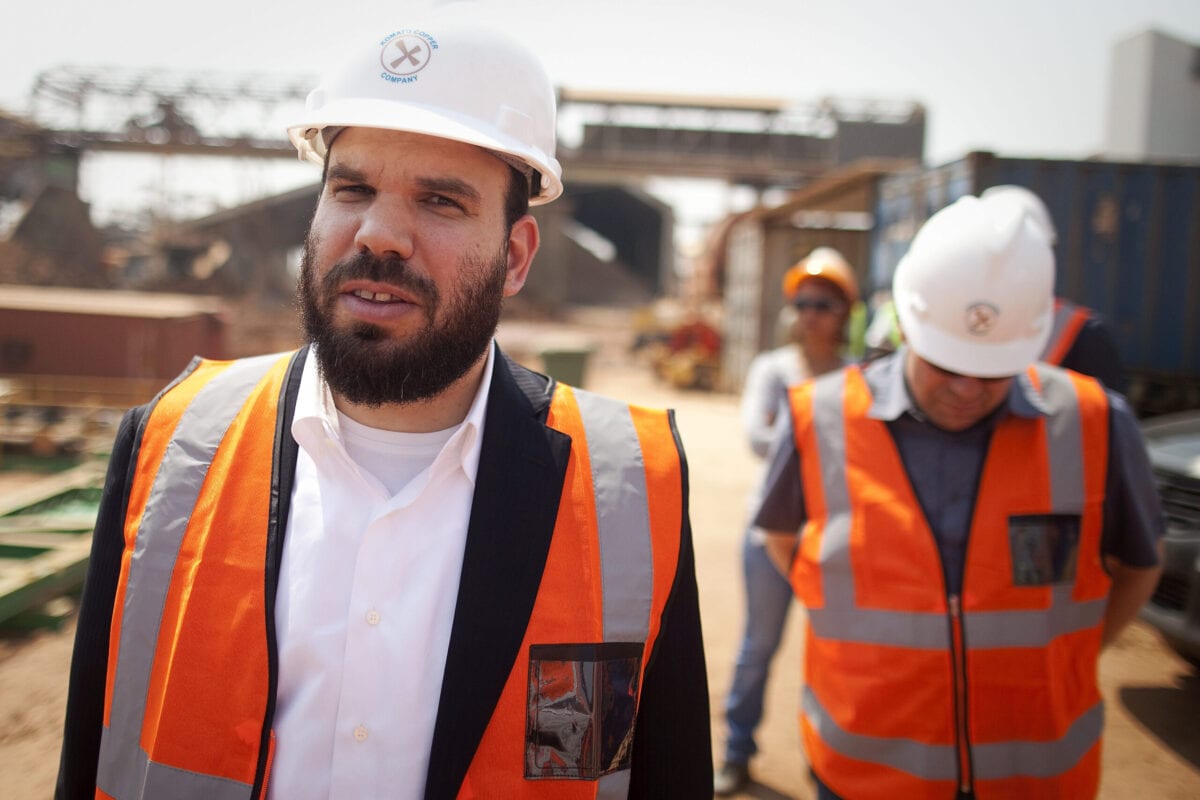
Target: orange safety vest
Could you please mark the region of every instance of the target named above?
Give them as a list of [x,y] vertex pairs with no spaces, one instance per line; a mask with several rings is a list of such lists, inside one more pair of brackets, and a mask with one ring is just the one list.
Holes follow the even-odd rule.
[[1102,565],[1100,539],[1108,453],[1107,400],[1095,380],[1040,364],[1028,370],[1050,413],[1034,420],[1007,415],[995,426],[983,466],[969,536],[961,596],[947,594],[937,545],[885,422],[867,416],[873,400],[860,368],[852,367],[791,391],[791,399],[807,514],[791,576],[795,592],[808,611],[804,696],[799,719],[813,771],[838,795],[855,800],[945,798],[973,789],[976,798],[1087,798],[1097,793],[1103,711],[1095,673],[1109,582]]
[[1060,365],[1075,342],[1081,330],[1089,318],[1088,310],[1060,298],[1055,300],[1055,305],[1050,336],[1043,350],[1040,360],[1055,365]]
[[[273,462],[284,381],[292,356],[287,354],[224,362],[199,361],[159,398],[143,426],[125,524],[125,547],[114,608],[96,797],[122,800],[163,797],[214,800],[252,800],[257,776],[269,777],[273,738],[270,715],[266,577],[272,475],[261,466]],[[668,413],[638,408],[558,384],[546,423],[573,439],[551,547],[521,652],[486,730],[460,791],[460,797],[601,798],[626,797],[638,692],[675,576],[682,528],[682,464]]]

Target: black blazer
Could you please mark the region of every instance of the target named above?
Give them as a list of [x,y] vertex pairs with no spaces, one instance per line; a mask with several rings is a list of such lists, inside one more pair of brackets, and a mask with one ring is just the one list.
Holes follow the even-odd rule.
[[[554,527],[571,438],[544,425],[554,382],[515,363],[497,349],[461,578],[433,740],[425,797],[432,800],[455,797],[515,660],[535,600]],[[711,798],[712,776],[709,703],[687,502],[686,463],[680,564],[656,645],[646,666],[633,750],[630,798]],[[103,709],[110,627],[123,547],[124,515],[147,405],[128,411],[117,433],[101,502],[78,620],[56,797],[60,800],[94,798]],[[267,716],[274,713],[275,654],[273,605],[298,446],[289,433],[306,348],[300,352],[289,369],[276,440],[267,572],[272,687]]]

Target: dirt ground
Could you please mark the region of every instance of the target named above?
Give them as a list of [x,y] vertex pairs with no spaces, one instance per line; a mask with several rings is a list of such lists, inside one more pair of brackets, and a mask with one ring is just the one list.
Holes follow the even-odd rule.
[[[571,330],[524,323],[502,323],[500,344],[534,366],[539,348],[585,342],[597,348],[589,363],[584,387],[642,404],[674,407],[689,460],[691,502],[711,696],[715,759],[720,759],[725,731],[721,709],[741,631],[742,597],[739,548],[747,497],[758,468],[740,433],[735,395],[675,391],[656,381],[645,367],[631,362],[624,352],[630,337],[626,316],[612,312],[580,314]],[[1107,706],[1102,800],[1193,800],[1200,797],[1200,677],[1163,646],[1151,630],[1136,622],[1101,659],[1101,682]],[[0,796],[22,800],[51,797],[58,756],[73,628],[71,622],[59,630],[26,636],[0,636]],[[760,753],[751,764],[756,782],[741,797],[765,800],[808,800],[814,796],[803,759],[796,721],[800,684],[800,647],[803,616],[797,607],[777,661],[768,691],[767,711],[759,736]]]

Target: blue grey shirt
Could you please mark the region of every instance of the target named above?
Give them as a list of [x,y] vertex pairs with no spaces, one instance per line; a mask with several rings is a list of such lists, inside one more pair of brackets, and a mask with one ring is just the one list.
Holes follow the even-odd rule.
[[[868,365],[863,372],[873,400],[867,416],[884,421],[895,442],[906,472],[937,543],[949,594],[960,593],[968,538],[977,488],[990,438],[997,421],[1010,414],[1030,419],[1045,414],[1039,393],[1024,374],[1014,380],[1007,400],[994,412],[967,430],[952,432],[936,427],[915,406],[905,380],[903,368],[906,347]],[[1151,567],[1158,563],[1157,542],[1164,529],[1164,520],[1145,446],[1136,419],[1122,396],[1108,391],[1110,440],[1108,470],[1103,511],[1102,552],[1131,567]],[[753,522],[760,528],[777,531],[798,531],[807,518],[800,475],[800,461],[790,416],[773,443],[763,496]]]

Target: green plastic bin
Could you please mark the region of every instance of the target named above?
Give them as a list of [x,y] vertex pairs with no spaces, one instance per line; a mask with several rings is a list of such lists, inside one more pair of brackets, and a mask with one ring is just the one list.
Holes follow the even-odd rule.
[[588,348],[545,348],[540,353],[544,372],[560,382],[579,387],[584,385],[587,363],[592,351]]

